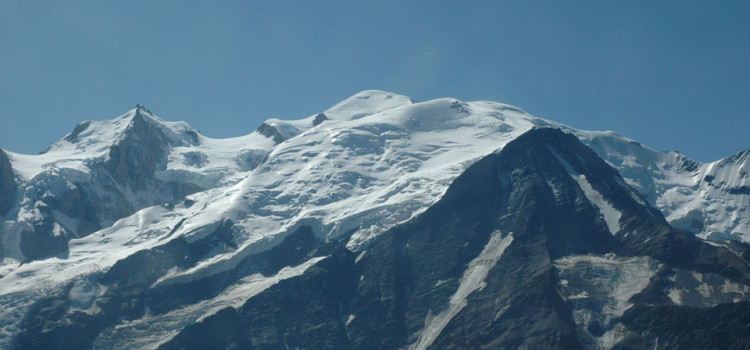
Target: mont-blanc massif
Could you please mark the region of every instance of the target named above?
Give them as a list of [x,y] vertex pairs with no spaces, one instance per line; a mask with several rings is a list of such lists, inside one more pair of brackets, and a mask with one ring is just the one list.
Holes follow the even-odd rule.
[[496,102],[442,98],[419,103],[395,93],[365,90],[327,109],[297,120],[270,119],[261,125],[235,125],[251,134],[221,140],[207,137],[183,122],[166,122],[141,104],[115,119],[82,122],[38,156],[0,150],[0,349],[750,349],[750,149],[711,163],[701,163],[674,151],[660,152],[613,132],[583,131],[531,115],[519,108]]

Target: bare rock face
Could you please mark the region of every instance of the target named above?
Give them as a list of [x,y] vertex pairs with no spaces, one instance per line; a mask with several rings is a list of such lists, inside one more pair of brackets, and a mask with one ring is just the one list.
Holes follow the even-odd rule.
[[16,192],[16,182],[14,178],[13,171],[7,154],[0,148],[0,216],[7,214],[13,204]]
[[257,129],[257,132],[273,140],[275,144],[279,144],[287,139],[279,130],[277,127],[266,123],[262,123]]
[[105,168],[110,172],[117,183],[129,185],[137,189],[144,188],[148,180],[152,178],[158,166],[165,161],[164,157],[167,155],[168,139],[158,127],[154,127],[139,107],[135,113],[125,136],[121,141],[110,149],[108,160],[105,164]]
[[1,148],[0,151],[0,216],[5,215],[12,205],[15,197],[16,185],[12,168],[9,158]]
[[313,126],[316,126],[321,124],[325,121],[329,119],[328,118],[324,113],[318,113],[313,120]]
[[[17,187],[15,181],[14,176],[9,158],[1,148],[0,150],[0,217],[5,216],[12,207],[15,201]],[[0,259],[5,258],[5,249],[2,238],[0,241]]]

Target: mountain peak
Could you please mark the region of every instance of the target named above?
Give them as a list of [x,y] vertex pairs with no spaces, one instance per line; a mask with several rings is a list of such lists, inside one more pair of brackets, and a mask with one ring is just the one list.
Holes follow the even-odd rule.
[[137,104],[135,108],[131,111],[133,112],[131,118],[146,118],[150,117],[153,118],[152,114],[147,108],[140,104]]
[[349,120],[358,119],[368,115],[374,114],[399,107],[409,105],[415,102],[409,97],[390,92],[378,90],[364,90],[338,103],[324,112],[329,119],[338,120]]
[[164,145],[178,146],[183,145],[196,145],[201,141],[198,133],[185,122],[168,122],[159,118],[143,105],[137,104],[133,109],[113,119],[95,121],[89,120],[81,122],[67,135],[49,147],[43,154],[55,153],[64,154],[67,159],[72,155],[76,158],[95,158],[107,152],[112,146],[120,143],[126,139],[135,137],[139,140],[143,141],[145,137],[158,137]]
[[68,143],[58,142],[52,145],[48,151],[67,149],[66,143],[74,144],[77,151],[91,150],[93,148],[100,150],[120,141],[135,129],[140,129],[144,127],[157,126],[161,121],[156,119],[146,108],[139,104],[135,108],[120,116],[114,119],[97,121],[88,120],[77,124],[73,131],[62,139]]
[[131,119],[135,119],[139,118],[143,120],[150,120],[155,122],[164,123],[164,121],[160,120],[158,117],[154,116],[152,112],[144,106],[140,104],[137,104],[136,107],[125,114],[125,117]]
[[138,104],[135,109],[128,112],[125,116],[125,120],[129,120],[127,127],[124,131],[126,133],[134,132],[134,129],[139,129],[143,128],[152,129],[156,132],[162,132],[169,128],[166,122],[155,116],[146,108],[142,105]]
[[405,96],[392,92],[374,89],[370,90],[363,90],[353,95],[348,99],[355,99],[366,100],[373,99],[377,100],[378,99],[382,100],[399,99],[407,99],[413,103],[409,97]]
[[731,163],[738,164],[742,163],[747,164],[747,160],[749,160],[750,158],[750,149],[745,149],[735,154],[725,158],[724,159],[719,161],[721,163]]

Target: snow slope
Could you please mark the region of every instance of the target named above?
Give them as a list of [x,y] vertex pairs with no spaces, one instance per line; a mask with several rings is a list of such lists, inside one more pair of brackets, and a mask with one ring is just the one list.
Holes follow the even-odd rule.
[[675,151],[663,152],[654,150],[612,132],[586,132],[578,131],[574,133],[601,157],[618,170],[629,185],[637,190],[645,197],[649,204],[660,209],[672,226],[691,232],[704,239],[715,240],[729,239],[750,242],[750,160],[750,150],[745,150],[724,159],[709,163],[699,163]]

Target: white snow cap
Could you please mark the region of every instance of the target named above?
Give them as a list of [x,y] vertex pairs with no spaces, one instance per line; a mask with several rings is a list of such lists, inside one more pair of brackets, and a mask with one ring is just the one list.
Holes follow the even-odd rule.
[[324,112],[327,117],[333,120],[352,120],[361,118],[365,116],[412,104],[414,103],[412,99],[406,96],[400,95],[390,92],[375,90],[367,90],[358,93],[338,103]]

